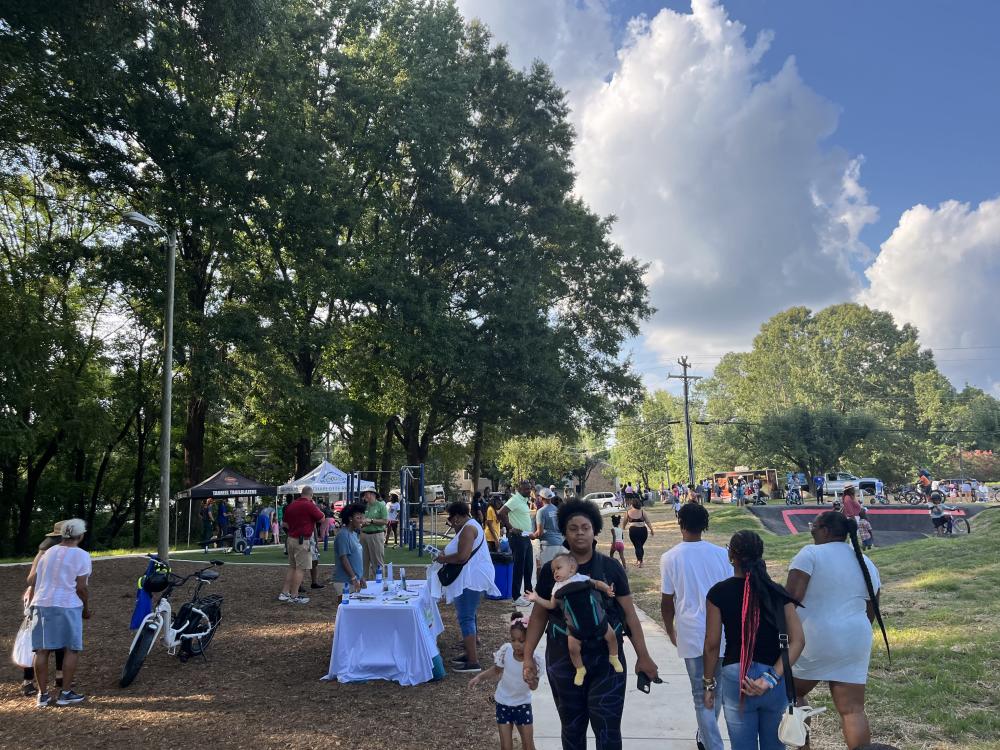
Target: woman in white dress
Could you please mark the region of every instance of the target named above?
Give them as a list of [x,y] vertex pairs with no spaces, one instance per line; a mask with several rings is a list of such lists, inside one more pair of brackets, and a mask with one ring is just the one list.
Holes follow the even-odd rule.
[[443,590],[446,600],[454,603],[463,640],[464,656],[453,660],[456,672],[477,672],[481,670],[477,649],[477,614],[483,593],[499,597],[500,593],[494,582],[494,569],[489,549],[485,543],[485,534],[481,525],[471,517],[468,505],[463,502],[454,502],[447,507],[447,522],[455,531],[455,535],[435,561],[444,564],[452,563],[463,565],[457,578]]
[[796,693],[801,701],[820,681],[828,682],[835,706],[841,718],[843,732],[848,748],[857,748],[871,742],[869,725],[865,712],[865,693],[872,642],[872,621],[877,618],[885,639],[885,632],[879,609],[880,578],[876,566],[862,552],[858,542],[856,521],[834,511],[826,511],[810,525],[814,544],[805,546],[790,562],[786,588],[791,597],[802,602],[803,608],[799,613],[805,638],[805,647],[794,669]]

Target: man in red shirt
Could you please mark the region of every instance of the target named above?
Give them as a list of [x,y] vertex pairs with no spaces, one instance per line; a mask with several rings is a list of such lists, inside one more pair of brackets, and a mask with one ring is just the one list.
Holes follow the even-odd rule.
[[305,605],[310,601],[309,597],[298,594],[305,571],[311,569],[313,564],[311,542],[313,533],[317,530],[318,524],[325,521],[325,515],[313,501],[313,489],[308,486],[302,488],[302,495],[287,506],[283,516],[283,522],[287,535],[288,557],[289,566],[282,591],[278,598],[279,601]]

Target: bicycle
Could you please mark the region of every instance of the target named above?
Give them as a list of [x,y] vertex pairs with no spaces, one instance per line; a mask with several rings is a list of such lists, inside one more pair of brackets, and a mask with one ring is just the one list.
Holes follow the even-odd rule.
[[[154,609],[143,619],[132,642],[119,682],[121,688],[129,686],[137,676],[145,659],[161,635],[169,656],[177,655],[182,663],[192,656],[204,657],[221,620],[223,597],[217,594],[200,597],[202,586],[217,580],[220,574],[212,567],[224,565],[223,561],[211,560],[209,566],[183,577],[176,575],[154,555],[147,555],[157,563],[154,573],[143,577],[142,586],[149,593],[162,593]],[[191,578],[197,578],[198,582],[190,601],[183,604],[174,617],[169,598],[176,588],[185,585]]]
[[[951,531],[947,531],[947,525],[935,526],[935,536],[959,536],[971,534],[971,527],[967,519],[963,516],[948,514],[951,520]],[[954,511],[958,509],[953,506],[941,505],[943,509],[949,511]]]

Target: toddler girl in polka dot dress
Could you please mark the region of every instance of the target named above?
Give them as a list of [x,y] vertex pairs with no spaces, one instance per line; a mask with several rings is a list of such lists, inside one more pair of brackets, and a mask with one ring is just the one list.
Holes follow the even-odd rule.
[[[537,688],[538,683],[528,684],[523,680],[523,668],[524,648],[527,629],[527,618],[515,611],[511,616],[510,628],[511,642],[502,646],[494,655],[495,666],[470,680],[469,688],[474,688],[483,678],[499,679],[495,692],[496,714],[501,750],[513,750],[513,727],[517,727],[523,750],[534,750],[533,737],[533,721],[531,701],[531,691]],[[541,656],[535,655],[536,667],[540,673],[544,667]]]

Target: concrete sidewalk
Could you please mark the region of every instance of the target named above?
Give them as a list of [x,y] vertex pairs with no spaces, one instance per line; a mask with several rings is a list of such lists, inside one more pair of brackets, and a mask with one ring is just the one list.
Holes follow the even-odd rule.
[[[653,684],[648,695],[637,690],[634,672],[635,654],[626,638],[626,652],[629,673],[622,724],[623,746],[628,750],[697,750],[695,739],[697,727],[693,706],[690,682],[683,662],[661,626],[637,608],[649,652],[657,667],[664,684]],[[543,674],[539,687],[533,694],[534,733],[536,750],[561,750],[560,723],[549,685]],[[728,743],[724,720],[719,716],[724,740]],[[588,748],[595,748],[593,733],[588,733]],[[544,654],[545,637],[539,647]]]

